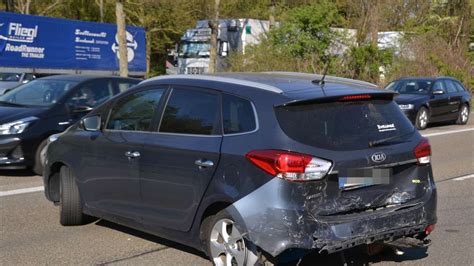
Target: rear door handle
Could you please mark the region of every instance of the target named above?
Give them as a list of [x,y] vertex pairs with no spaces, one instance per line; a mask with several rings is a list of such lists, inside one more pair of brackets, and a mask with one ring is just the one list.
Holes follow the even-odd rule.
[[214,163],[213,162],[209,160],[204,160],[200,159],[195,161],[195,165],[199,166],[201,169],[201,167],[203,168],[210,167],[214,166]]
[[140,153],[137,151],[127,151],[126,153],[125,151],[125,156],[131,159],[140,157]]

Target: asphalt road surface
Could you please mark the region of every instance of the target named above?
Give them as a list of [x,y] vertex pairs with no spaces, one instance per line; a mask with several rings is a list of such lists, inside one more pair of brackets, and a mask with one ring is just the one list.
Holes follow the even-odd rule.
[[[211,265],[200,252],[172,242],[105,221],[100,221],[89,225],[73,227],[63,227],[58,224],[58,208],[49,203],[43,196],[41,178],[26,171],[0,171],[0,265],[86,264],[90,265]],[[405,250],[405,255],[399,256],[389,251],[376,256],[369,257],[361,254],[359,249],[355,249],[329,256],[309,255],[302,260],[300,265],[358,265],[367,264],[390,265],[398,264],[411,265],[474,265],[474,123],[472,119],[468,126],[446,125],[437,125],[422,132],[431,142],[433,153],[432,161],[438,188],[438,223],[431,237],[433,244],[428,250]]]

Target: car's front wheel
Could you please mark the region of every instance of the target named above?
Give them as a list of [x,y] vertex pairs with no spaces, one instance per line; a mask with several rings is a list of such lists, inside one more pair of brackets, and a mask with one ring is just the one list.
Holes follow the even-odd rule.
[[201,232],[204,238],[203,240],[208,255],[215,266],[252,265],[273,265],[262,253],[258,252],[255,247],[244,239],[243,234],[236,226],[235,222],[227,212],[224,210],[217,214],[206,218],[202,225]]
[[424,130],[428,126],[429,120],[429,110],[425,107],[421,107],[418,111],[416,118],[416,122],[415,125],[418,130]]
[[470,114],[468,105],[467,104],[463,104],[460,109],[458,118],[456,122],[457,124],[462,125],[466,124],[468,122],[469,118],[469,114]]
[[66,166],[62,166],[60,170],[60,223],[65,226],[80,225],[84,224],[86,222],[87,216],[83,214],[82,210],[82,206],[79,191],[72,170]]

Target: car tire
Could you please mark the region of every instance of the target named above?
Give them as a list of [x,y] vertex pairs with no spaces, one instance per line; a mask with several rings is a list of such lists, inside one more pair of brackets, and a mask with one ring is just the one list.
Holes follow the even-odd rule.
[[422,107],[418,110],[415,122],[415,125],[418,130],[423,130],[427,128],[429,121],[429,111],[426,107]]
[[201,240],[203,244],[204,250],[214,265],[254,265],[271,266],[275,264],[270,260],[270,256],[262,252],[258,251],[257,247],[243,238],[243,234],[235,226],[235,221],[224,209],[215,215],[212,215],[205,218],[201,225]]
[[47,143],[47,139],[45,139],[39,144],[36,150],[35,157],[34,165],[32,171],[38,175],[43,175],[44,161],[46,150]]
[[83,214],[82,209],[82,205],[79,192],[73,173],[70,168],[66,166],[62,166],[60,170],[60,205],[59,203],[60,211],[60,223],[65,226],[83,225],[86,222],[87,216]]
[[467,123],[469,119],[470,111],[469,112],[469,107],[467,104],[463,104],[460,109],[458,119],[456,120],[456,124],[463,125],[467,124]]

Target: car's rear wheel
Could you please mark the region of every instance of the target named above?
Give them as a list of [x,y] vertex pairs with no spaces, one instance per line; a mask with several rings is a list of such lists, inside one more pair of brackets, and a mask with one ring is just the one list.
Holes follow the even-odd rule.
[[37,148],[35,155],[35,160],[33,168],[33,170],[36,174],[41,175],[43,174],[43,170],[45,162],[47,146],[47,139],[43,141],[42,141]]
[[468,105],[467,104],[463,104],[460,109],[458,118],[456,122],[457,124],[462,125],[466,124],[468,122],[469,118],[469,114],[470,114]]
[[66,166],[62,166],[60,170],[60,223],[65,226],[80,225],[84,224],[86,222],[87,216],[83,214],[82,210],[82,206],[79,192],[72,170]]
[[425,107],[421,107],[418,111],[416,118],[416,121],[415,125],[417,129],[422,130],[426,129],[427,125],[428,127],[429,119],[429,110]]
[[252,265],[274,265],[261,252],[257,252],[256,247],[244,239],[243,234],[235,225],[235,222],[227,212],[224,210],[215,215],[207,217],[203,222],[201,230],[206,251],[210,259],[215,266]]

